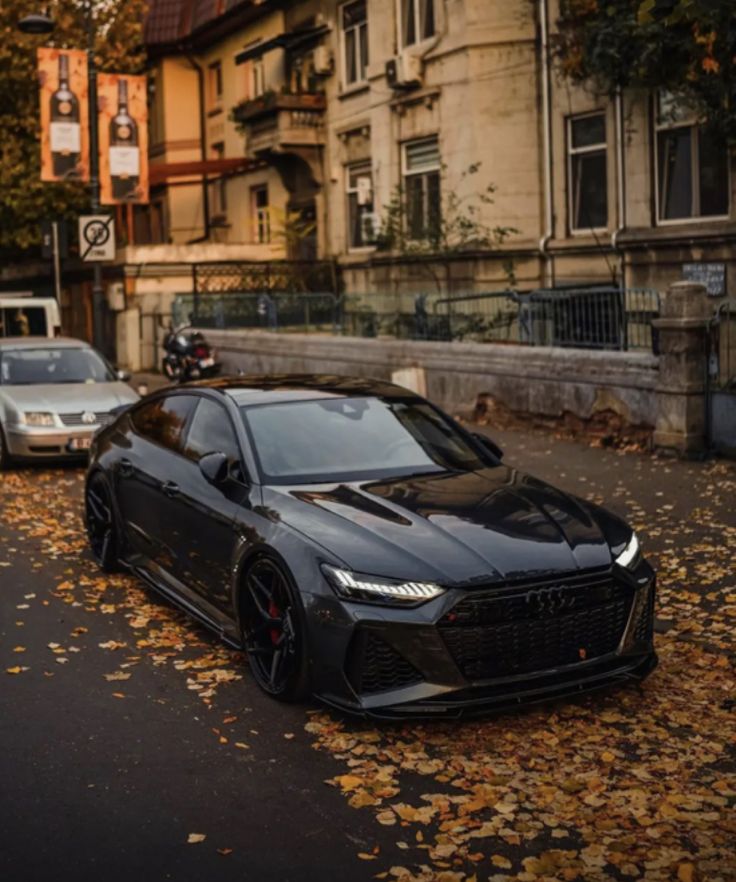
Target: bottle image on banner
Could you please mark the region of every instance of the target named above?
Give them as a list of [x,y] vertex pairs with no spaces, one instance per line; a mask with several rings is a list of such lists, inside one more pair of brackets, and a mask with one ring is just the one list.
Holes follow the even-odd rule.
[[58,58],[59,82],[57,90],[52,94],[50,104],[50,144],[53,173],[57,178],[79,178],[79,165],[81,150],[81,138],[80,115],[78,98],[69,88],[69,56],[61,53]]
[[128,81],[121,77],[118,81],[118,112],[110,122],[110,134],[109,159],[113,198],[117,201],[127,201],[135,199],[140,175],[140,151],[138,143],[138,131],[136,121],[128,114]]

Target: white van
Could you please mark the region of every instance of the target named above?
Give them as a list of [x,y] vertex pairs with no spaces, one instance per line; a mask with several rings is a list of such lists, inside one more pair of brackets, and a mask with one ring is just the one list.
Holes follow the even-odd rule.
[[31,292],[0,292],[0,338],[15,336],[33,336],[54,337],[60,335],[60,313],[57,301],[53,298],[34,297]]

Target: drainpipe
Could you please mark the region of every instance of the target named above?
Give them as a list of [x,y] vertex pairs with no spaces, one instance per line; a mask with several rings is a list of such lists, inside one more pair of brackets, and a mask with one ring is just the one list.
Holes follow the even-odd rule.
[[617,220],[618,224],[611,237],[611,246],[618,255],[620,284],[623,290],[626,286],[626,275],[625,256],[623,250],[619,248],[618,241],[620,235],[627,227],[627,217],[625,167],[624,118],[624,106],[622,89],[619,85],[616,90],[614,107],[615,112],[616,152],[617,184]]
[[[207,137],[205,103],[205,82],[203,68],[184,47],[180,47],[184,56],[192,68],[196,71],[198,79],[199,113],[200,143],[200,155],[203,162],[207,161]],[[208,240],[210,236],[210,218],[208,184],[208,179],[205,172],[202,177],[203,225],[204,231],[202,236],[189,240],[186,244],[194,244]]]
[[539,249],[545,263],[544,278],[543,283],[546,288],[554,285],[554,271],[553,258],[547,248],[554,234],[553,179],[553,163],[551,102],[551,73],[550,69],[548,5],[547,0],[539,0],[539,14],[541,42],[541,61],[543,136],[544,192],[545,220],[544,233],[540,240]]

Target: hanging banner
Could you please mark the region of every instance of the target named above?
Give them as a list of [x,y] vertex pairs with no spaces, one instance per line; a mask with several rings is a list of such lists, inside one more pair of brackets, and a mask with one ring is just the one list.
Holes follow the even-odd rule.
[[145,76],[124,75],[101,73],[98,77],[98,117],[100,172],[100,202],[106,205],[129,203],[148,203],[148,169],[147,91]]
[[85,51],[48,48],[38,48],[37,55],[40,92],[41,148],[41,181],[89,180],[89,126],[87,56]]

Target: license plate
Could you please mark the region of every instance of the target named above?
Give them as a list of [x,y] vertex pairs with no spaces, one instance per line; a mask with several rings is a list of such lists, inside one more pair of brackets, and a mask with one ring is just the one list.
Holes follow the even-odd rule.
[[88,450],[90,449],[92,441],[92,437],[81,437],[79,438],[74,438],[69,441],[69,449],[73,451]]
[[214,366],[214,359],[210,357],[210,358],[201,359],[200,364],[200,368],[208,368]]

